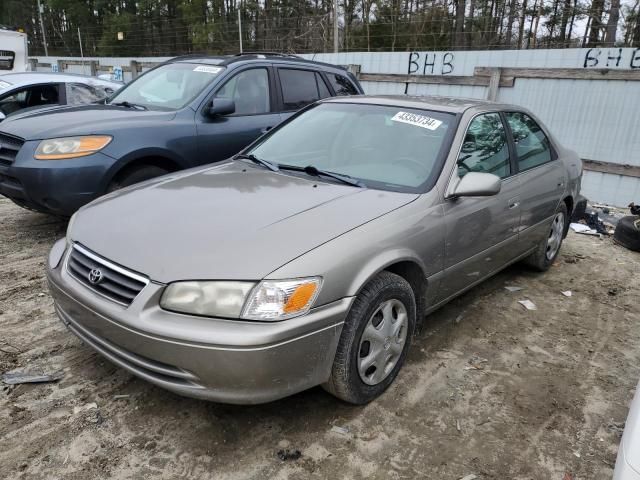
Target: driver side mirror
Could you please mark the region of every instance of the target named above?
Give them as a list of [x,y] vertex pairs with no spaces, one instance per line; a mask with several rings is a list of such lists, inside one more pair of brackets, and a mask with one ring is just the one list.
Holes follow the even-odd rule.
[[485,196],[492,196],[498,194],[501,189],[501,179],[496,175],[488,173],[476,172],[469,172],[459,180],[448,197],[451,198]]
[[4,113],[0,112],[0,122],[4,120],[6,117],[6,115]]
[[222,116],[232,114],[235,112],[235,103],[233,100],[222,98],[217,98],[212,101],[210,108],[209,106],[208,115],[212,117],[218,116]]

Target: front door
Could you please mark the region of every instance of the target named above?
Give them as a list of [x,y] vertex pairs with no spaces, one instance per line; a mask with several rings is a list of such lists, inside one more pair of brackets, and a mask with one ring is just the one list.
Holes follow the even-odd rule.
[[[257,67],[239,71],[223,84],[214,94],[211,100],[215,102],[215,98],[224,98],[233,100],[236,108],[235,113],[228,115],[211,117],[204,111],[196,114],[196,126],[198,135],[199,149],[204,163],[209,163],[227,159],[238,152],[265,132],[280,122],[280,116],[273,107],[273,81],[271,72],[269,67]],[[207,101],[205,109],[210,105],[212,101]]]
[[439,300],[447,299],[504,266],[516,255],[518,231],[520,216],[520,183],[518,178],[512,174],[514,170],[505,126],[499,113],[493,112],[476,116],[471,120],[458,158],[456,175],[461,178],[469,172],[482,172],[495,174],[502,179],[501,191],[497,195],[486,197],[467,197],[447,200],[444,205],[446,231],[445,256],[445,271],[438,296]]

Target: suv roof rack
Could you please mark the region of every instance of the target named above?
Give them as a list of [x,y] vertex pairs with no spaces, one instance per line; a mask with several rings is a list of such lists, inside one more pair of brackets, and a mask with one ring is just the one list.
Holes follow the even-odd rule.
[[265,51],[245,51],[234,55],[236,57],[247,55],[254,55],[275,56],[282,57],[303,58],[297,55],[279,52]]

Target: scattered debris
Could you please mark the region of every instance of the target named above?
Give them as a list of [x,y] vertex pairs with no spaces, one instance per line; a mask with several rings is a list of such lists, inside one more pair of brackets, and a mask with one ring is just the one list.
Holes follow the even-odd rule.
[[57,381],[63,378],[64,372],[60,370],[47,374],[36,374],[21,372],[6,373],[2,375],[2,380],[5,384],[12,385],[30,383],[44,383]]
[[619,291],[618,287],[613,287],[609,289],[607,293],[608,293],[609,296],[616,296],[619,292]]
[[566,297],[571,297],[572,295],[572,291],[563,291],[560,293]]
[[117,400],[118,399],[126,399],[130,397],[130,395],[128,394],[121,394],[117,395],[113,395],[115,396],[113,398]]
[[302,455],[300,451],[298,450],[293,450],[285,449],[283,450],[279,450],[277,453],[278,458],[283,461],[292,460],[298,460]]
[[573,474],[569,472],[565,472],[564,477],[563,475],[563,480],[574,480]]
[[611,421],[607,424],[607,429],[610,431],[614,433],[619,437],[621,437],[623,433],[625,425],[625,422],[614,422],[613,420],[609,420]]
[[628,206],[628,207],[630,211],[631,215],[640,215],[640,205],[635,205],[634,202],[631,202]]
[[74,415],[78,414],[79,413],[93,409],[97,409],[98,408],[97,403],[93,402],[80,406],[74,406],[73,411]]
[[573,452],[573,455],[578,458],[581,458],[581,454],[578,452]]
[[572,223],[571,222],[570,227],[574,232],[578,233],[591,232],[592,230],[590,227],[584,224],[580,223]]
[[477,475],[473,474],[469,474],[464,477],[460,478],[460,480],[474,480],[478,478]]
[[349,433],[349,428],[347,427],[337,426],[335,425],[331,427],[331,432],[337,433],[343,435],[348,435]]
[[515,292],[520,291],[524,289],[524,287],[516,286],[505,286],[504,288],[510,292]]
[[468,360],[469,365],[464,367],[464,370],[484,370],[483,363],[487,363],[489,361],[486,359],[475,355]]
[[459,314],[455,319],[454,321],[456,324],[460,323],[461,319],[462,321],[463,315],[464,314]]
[[527,310],[537,310],[537,306],[531,301],[528,299],[524,299],[526,300],[521,300],[517,302],[524,306]]
[[456,419],[456,429],[460,434],[461,432],[461,425],[459,419]]

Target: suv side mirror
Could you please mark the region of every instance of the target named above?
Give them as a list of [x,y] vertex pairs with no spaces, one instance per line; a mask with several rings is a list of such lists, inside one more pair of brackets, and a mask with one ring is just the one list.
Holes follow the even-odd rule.
[[209,106],[208,115],[212,117],[233,114],[235,111],[235,103],[233,100],[222,98],[217,98],[212,101],[210,108]]
[[501,189],[501,178],[493,174],[478,172],[469,172],[461,178],[449,196],[450,198],[484,196],[492,196],[498,194]]

